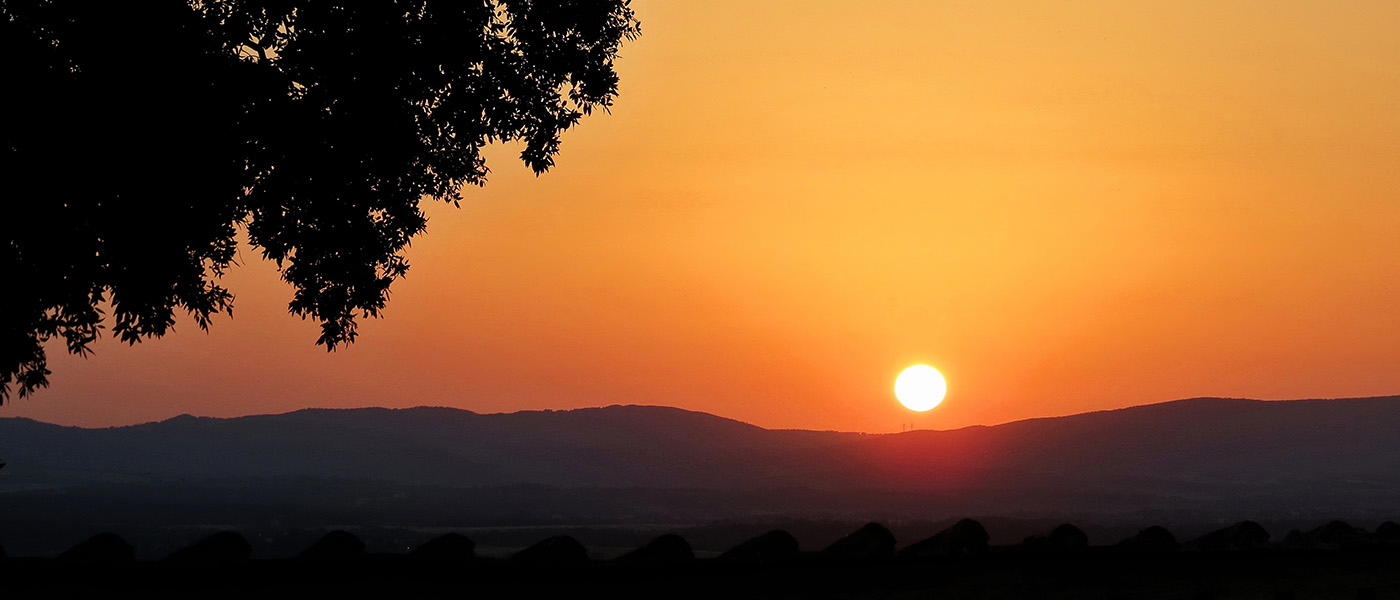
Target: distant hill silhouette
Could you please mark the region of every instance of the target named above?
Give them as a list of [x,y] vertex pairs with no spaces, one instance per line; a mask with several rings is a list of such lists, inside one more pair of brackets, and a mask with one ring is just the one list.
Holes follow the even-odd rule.
[[871,437],[863,434],[769,430],[703,413],[653,406],[614,406],[566,411],[535,411],[486,415],[450,408],[303,410],[284,414],[222,419],[181,416],[164,421],[127,427],[88,429],[56,426],[25,419],[0,419],[0,449],[11,464],[6,480],[13,481],[41,468],[60,481],[181,480],[292,476],[365,479],[441,485],[496,485],[526,483],[560,485],[724,487],[803,483],[804,470],[799,452],[812,447]]
[[[1392,433],[1400,418],[1400,397],[1336,400],[1270,401],[1200,398],[1123,409],[952,430],[880,434],[771,430],[703,413],[656,406],[614,406],[590,409],[487,414],[446,408],[315,410],[227,419],[184,417],[129,427],[82,429],[13,418],[0,419],[0,453],[9,463],[0,482],[0,493],[100,484],[223,482],[253,491],[291,478],[482,489],[493,486],[544,486],[584,490],[633,490],[625,492],[560,493],[556,502],[573,508],[570,519],[609,502],[648,497],[642,490],[684,490],[696,511],[713,511],[716,518],[754,509],[789,514],[797,510],[914,513],[931,519],[970,514],[1134,515],[1196,510],[1263,519],[1269,514],[1311,514],[1359,521],[1362,514],[1391,518],[1400,501],[1400,437]],[[669,518],[678,502],[669,497],[627,508]]]

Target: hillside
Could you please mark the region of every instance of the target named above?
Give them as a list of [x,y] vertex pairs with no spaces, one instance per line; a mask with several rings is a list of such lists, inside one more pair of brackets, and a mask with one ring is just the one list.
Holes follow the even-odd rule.
[[9,464],[0,480],[0,491],[18,492],[112,483],[156,485],[273,485],[280,480],[356,481],[362,484],[473,488],[532,485],[556,488],[686,490],[707,495],[695,505],[720,517],[735,511],[858,511],[1002,514],[1077,513],[1105,516],[1191,511],[1368,514],[1400,506],[1400,439],[1392,434],[1400,418],[1400,397],[1273,402],[1204,398],[984,427],[876,435],[830,432],[769,430],[708,414],[654,406],[617,406],[577,410],[482,414],[446,408],[314,410],[226,419],[181,416],[163,422],[107,429],[61,427],[23,419],[0,419],[0,454]]

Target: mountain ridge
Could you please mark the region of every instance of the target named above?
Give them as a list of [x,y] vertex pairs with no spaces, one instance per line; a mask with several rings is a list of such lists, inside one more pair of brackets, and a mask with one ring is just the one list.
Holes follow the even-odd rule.
[[765,428],[706,413],[656,405],[615,405],[582,409],[485,414],[445,407],[316,409],[228,418],[183,416],[135,426],[87,429],[48,424],[30,419],[0,419],[0,454],[9,464],[0,480],[0,494],[13,489],[61,489],[113,481],[208,483],[266,482],[308,479],[468,489],[525,485],[570,489],[669,489],[718,494],[731,500],[710,500],[718,514],[726,501],[749,510],[913,510],[921,505],[943,511],[1131,513],[1135,511],[1226,510],[1372,512],[1400,505],[1400,441],[1390,432],[1400,420],[1400,395],[1362,398],[1277,401],[1204,397],[984,426],[878,434]]
[[658,410],[717,419],[775,432],[801,432],[876,435],[894,435],[930,432],[950,432],[976,428],[992,428],[1030,422],[1048,421],[1108,413],[1116,413],[1190,404],[1238,403],[1251,405],[1383,401],[1400,401],[1400,394],[1375,396],[1289,399],[1262,399],[1209,396],[1184,398],[1131,406],[1100,409],[1068,414],[1031,417],[991,424],[977,424],[947,429],[922,429],[900,432],[862,432],[836,429],[770,428],[708,412],[654,404],[617,404],[567,409],[530,409],[508,412],[483,413],[457,407],[434,405],[422,405],[407,407],[310,407],[279,413],[259,413],[226,417],[197,415],[184,413],[164,419],[124,425],[90,427],[53,423],[28,417],[0,417],[0,421],[30,421],[56,427],[90,430],[120,429],[188,420],[221,421],[275,417],[351,414],[383,414],[441,412],[457,416],[502,417],[524,415],[543,415],[576,414],[620,410]]

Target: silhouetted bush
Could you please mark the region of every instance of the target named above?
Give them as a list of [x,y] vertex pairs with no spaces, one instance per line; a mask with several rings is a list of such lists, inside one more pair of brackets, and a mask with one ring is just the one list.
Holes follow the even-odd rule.
[[821,551],[822,555],[827,557],[853,559],[868,559],[887,558],[893,556],[897,538],[886,527],[878,523],[871,522],[838,540]]
[[134,547],[124,539],[114,533],[100,533],[85,541],[80,543],[58,555],[57,560],[63,562],[83,564],[109,564],[128,563],[134,561]]
[[962,519],[953,525],[928,538],[905,547],[898,553],[902,556],[919,557],[945,556],[978,553],[986,550],[990,537],[981,523],[971,519]]
[[173,553],[166,558],[165,562],[191,564],[214,564],[247,561],[251,555],[251,545],[241,534],[229,531],[215,533]]
[[782,530],[773,530],[739,544],[721,554],[718,559],[740,562],[759,563],[787,560],[797,557],[799,550],[797,541],[789,532]]
[[336,530],[328,533],[302,552],[299,557],[303,559],[321,561],[336,561],[356,559],[363,557],[365,545],[359,538],[348,532],[341,530]]
[[684,538],[675,534],[664,534],[652,540],[645,545],[617,558],[617,562],[629,564],[641,564],[652,565],[685,563],[693,560],[694,556],[691,546]]
[[1386,521],[1378,526],[1373,534],[1373,538],[1382,542],[1400,542],[1400,525],[1392,521]]
[[1142,530],[1133,536],[1123,540],[1117,544],[1118,548],[1131,551],[1156,552],[1175,550],[1179,548],[1179,543],[1173,534],[1165,528],[1158,526],[1151,526]]
[[455,533],[449,533],[428,541],[412,550],[408,555],[416,559],[439,561],[464,561],[474,558],[475,542],[465,536]]
[[1271,536],[1261,525],[1252,521],[1244,521],[1225,528],[1208,533],[1185,544],[1188,548],[1202,550],[1247,550],[1261,547],[1267,543]]
[[520,551],[509,558],[511,562],[522,564],[544,566],[569,566],[586,564],[588,560],[587,552],[584,546],[571,536],[563,535],[548,538]]
[[1342,521],[1332,521],[1326,524],[1306,532],[1295,530],[1290,531],[1283,541],[1286,546],[1332,549],[1350,547],[1367,544],[1371,541],[1365,531],[1354,527]]
[[1088,547],[1088,539],[1086,534],[1076,526],[1067,523],[1058,526],[1046,535],[1036,535],[1026,538],[1021,544],[1024,548],[1038,551],[1061,552],[1078,551]]

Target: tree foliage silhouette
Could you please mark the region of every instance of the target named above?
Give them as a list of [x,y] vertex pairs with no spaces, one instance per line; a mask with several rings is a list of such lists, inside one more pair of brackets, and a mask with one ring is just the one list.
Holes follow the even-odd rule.
[[329,1],[295,0],[218,0],[123,2],[0,0],[0,49],[7,58],[0,70],[9,101],[0,171],[6,186],[0,226],[0,402],[47,385],[45,341],[60,336],[71,353],[86,354],[110,314],[112,334],[128,344],[168,332],[181,308],[206,330],[215,314],[232,312],[233,295],[217,281],[235,261],[239,228],[263,256],[274,260],[294,291],[290,312],[321,323],[319,342],[329,349],[356,339],[356,318],[377,316],[387,301],[390,284],[408,269],[401,251],[427,224],[418,202],[427,196],[457,204],[464,184],[483,185],[488,171],[480,152],[489,142],[521,142],[521,159],[538,174],[552,166],[562,132],[596,109],[609,107],[618,90],[614,62],[621,44],[640,33],[628,0]]

